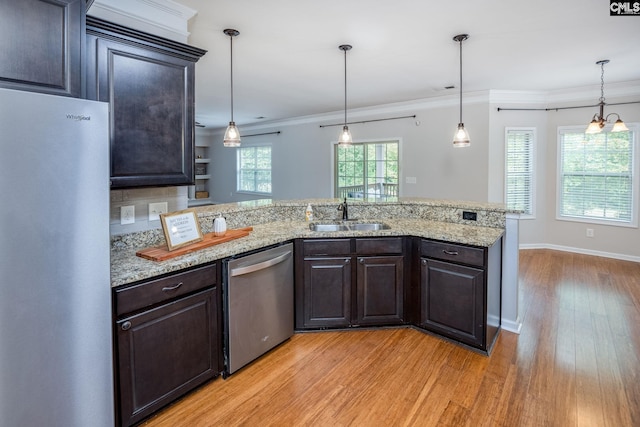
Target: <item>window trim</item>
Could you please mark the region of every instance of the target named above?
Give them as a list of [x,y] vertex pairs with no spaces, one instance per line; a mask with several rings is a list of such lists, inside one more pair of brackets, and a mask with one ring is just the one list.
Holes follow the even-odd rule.
[[[629,222],[611,219],[611,220],[592,218],[587,218],[561,215],[562,189],[562,156],[561,135],[565,133],[584,133],[585,126],[558,126],[557,131],[557,154],[556,177],[556,220],[583,223],[604,225],[617,227],[638,228],[638,224],[640,191],[640,147],[638,146],[640,138],[640,123],[626,123],[628,128],[632,133],[632,161],[631,169],[632,173],[631,204],[631,217]],[[610,126],[602,131],[609,132],[611,128]]]
[[[255,195],[266,195],[271,196],[273,193],[273,148],[271,143],[256,143],[254,144],[244,144],[236,150],[236,193],[240,194]],[[271,192],[267,192],[253,191],[243,190],[239,189],[240,185],[240,174],[241,170],[240,165],[240,153],[242,149],[247,148],[260,148],[262,147],[269,147],[271,156],[270,160],[271,182]]]
[[536,161],[537,152],[536,148],[537,142],[537,128],[530,126],[528,127],[505,127],[504,140],[504,198],[505,206],[507,203],[507,178],[508,170],[507,166],[508,156],[508,136],[510,131],[530,131],[532,134],[532,141],[530,145],[530,162],[529,162],[531,178],[531,183],[529,188],[531,204],[531,214],[523,213],[520,214],[520,219],[536,219],[537,195],[537,184]]

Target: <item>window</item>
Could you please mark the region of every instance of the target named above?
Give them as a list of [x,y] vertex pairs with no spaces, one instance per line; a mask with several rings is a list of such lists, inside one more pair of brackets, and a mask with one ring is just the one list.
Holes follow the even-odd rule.
[[272,190],[271,175],[271,145],[264,145],[262,146],[243,146],[237,149],[237,192],[244,192],[266,194],[271,194]]
[[588,135],[584,133],[584,129],[560,128],[559,131],[558,218],[572,220],[632,226],[637,225],[637,205],[638,183],[637,170],[634,172],[634,148],[637,132],[632,131],[611,133],[607,132]]
[[334,153],[335,165],[335,198],[349,198],[386,199],[398,197],[399,171],[399,141],[393,141],[382,142],[356,143],[346,146],[336,144]]
[[534,191],[535,187],[534,174],[534,149],[536,137],[535,129],[529,128],[506,128],[505,133],[505,138],[506,152],[505,156],[506,162],[505,169],[506,173],[505,182],[505,199],[507,208],[522,211],[524,216],[534,217]]

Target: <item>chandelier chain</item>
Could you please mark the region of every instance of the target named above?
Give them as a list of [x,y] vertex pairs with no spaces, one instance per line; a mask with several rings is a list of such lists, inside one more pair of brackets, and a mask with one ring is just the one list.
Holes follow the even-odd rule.
[[604,94],[604,63],[605,62],[601,63],[601,93],[600,102],[604,103],[605,99]]

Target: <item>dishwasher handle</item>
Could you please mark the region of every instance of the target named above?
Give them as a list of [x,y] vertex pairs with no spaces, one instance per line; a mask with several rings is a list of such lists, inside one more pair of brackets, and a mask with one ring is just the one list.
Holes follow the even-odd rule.
[[288,259],[291,255],[291,251],[287,251],[287,252],[265,261],[251,265],[242,267],[236,268],[231,269],[230,276],[234,277],[251,273],[265,269],[278,264]]

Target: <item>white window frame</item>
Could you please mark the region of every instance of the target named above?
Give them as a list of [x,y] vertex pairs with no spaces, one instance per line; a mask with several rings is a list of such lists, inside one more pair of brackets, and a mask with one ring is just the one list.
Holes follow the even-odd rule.
[[[353,144],[360,144],[365,145],[369,144],[390,143],[397,143],[398,147],[398,178],[397,197],[401,196],[403,190],[402,185],[402,137],[388,137],[390,138],[372,139],[353,141]],[[332,172],[331,177],[331,194],[335,196],[337,181],[337,168],[336,170],[337,162],[336,157],[338,141],[333,141],[331,145],[330,159]]]
[[520,215],[520,219],[536,219],[536,184],[537,180],[536,173],[536,156],[537,134],[537,129],[534,127],[505,127],[505,174],[504,197],[505,204],[508,208],[508,176],[509,172],[508,163],[509,154],[508,145],[508,140],[510,132],[527,132],[531,134],[530,142],[528,147],[529,153],[528,173],[530,178],[530,185],[528,189],[530,204],[530,212],[524,212]]
[[[590,218],[571,216],[561,214],[562,192],[562,171],[563,157],[561,139],[563,133],[584,133],[586,126],[559,126],[557,133],[557,171],[556,194],[556,220],[587,223],[621,227],[638,228],[638,213],[640,186],[640,171],[639,167],[640,163],[640,150],[638,146],[640,138],[640,124],[636,123],[631,124],[626,123],[628,128],[632,133],[632,164],[631,168],[632,172],[631,207],[631,217],[630,222],[612,219],[606,219]],[[607,126],[602,132],[606,132],[610,131],[611,127]]]
[[[272,172],[273,168],[273,155],[272,144],[268,143],[263,144],[259,144],[243,145],[236,150],[236,192],[242,194],[272,195],[273,191],[273,176]],[[243,149],[253,149],[262,148],[267,146],[270,150],[270,166],[269,170],[271,173],[271,192],[250,191],[241,189],[241,174],[240,159],[241,153]]]

